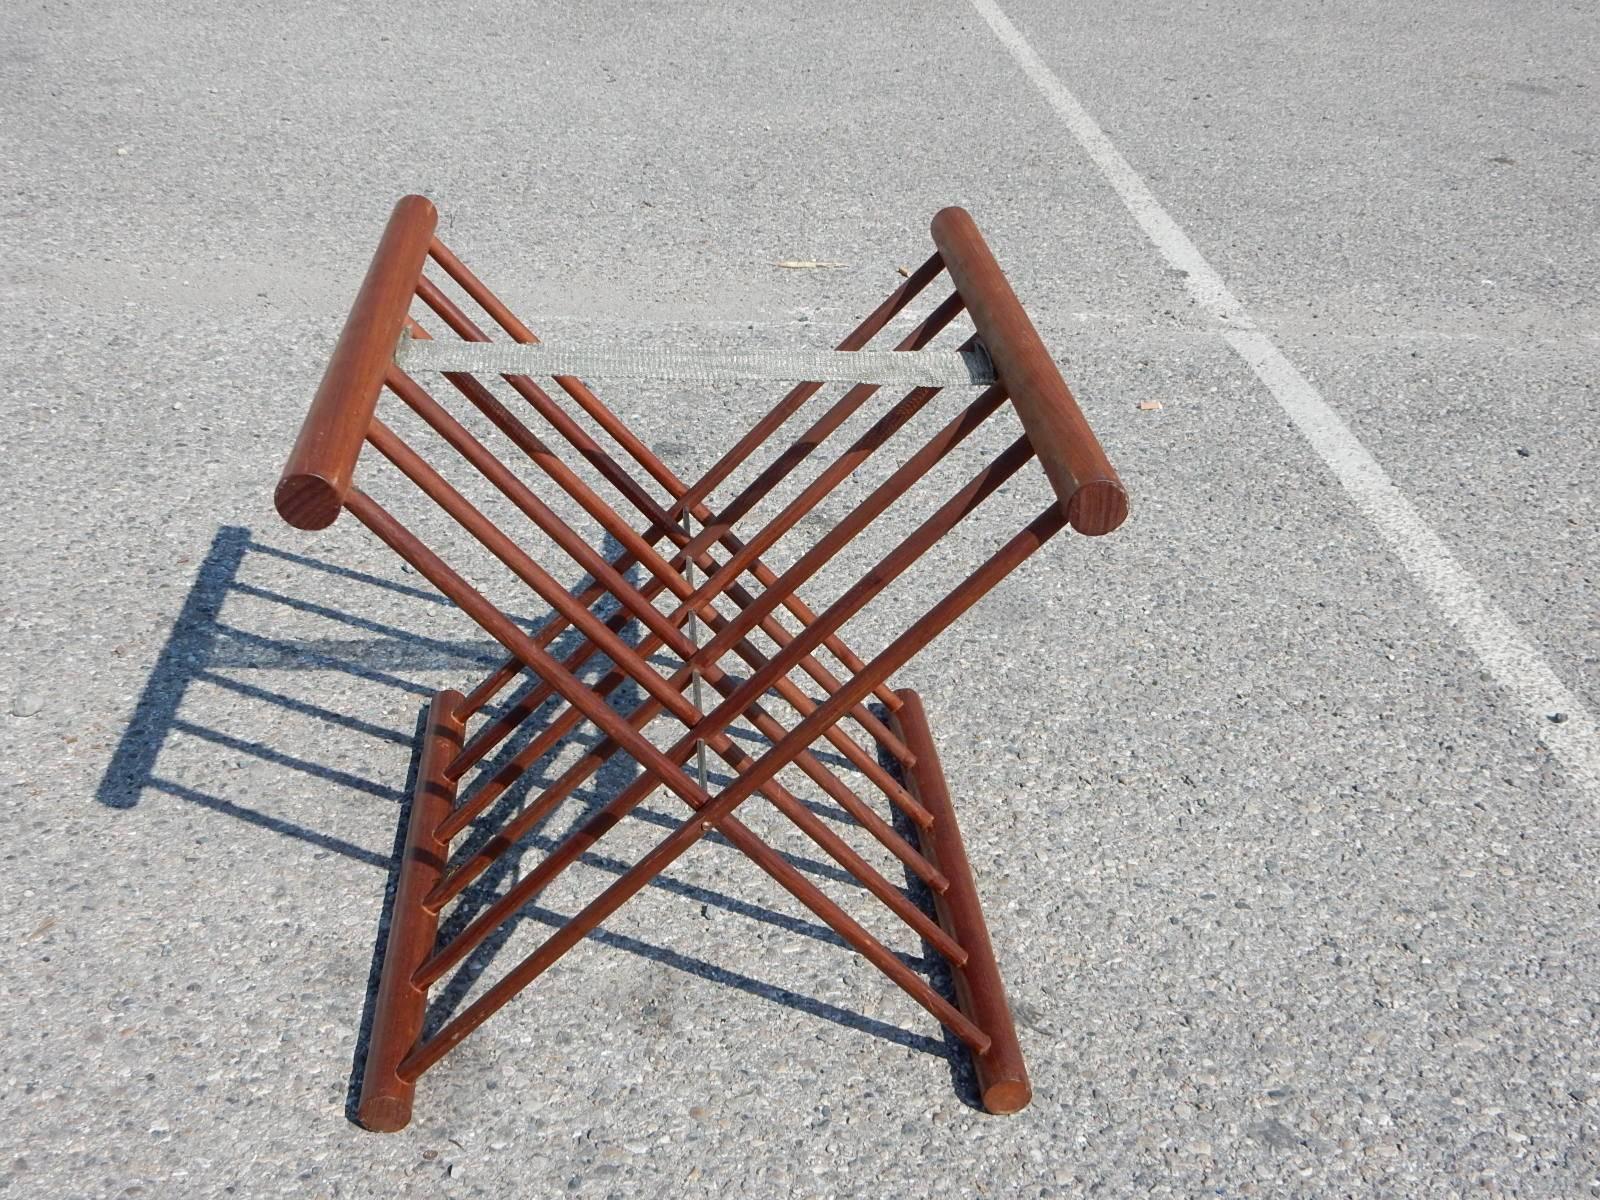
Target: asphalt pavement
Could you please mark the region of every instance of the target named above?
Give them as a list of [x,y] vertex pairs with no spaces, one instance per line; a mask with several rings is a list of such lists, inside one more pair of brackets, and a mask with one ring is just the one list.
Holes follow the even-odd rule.
[[[0,582],[0,908],[0,1184],[16,1196],[1528,1196],[1600,1196],[1599,583],[1600,14],[1592,4],[990,4],[179,5],[17,4],[0,55],[2,578]],[[441,236],[549,341],[827,347],[929,253],[928,218],[949,203],[973,212],[1130,490],[1133,515],[1114,536],[1054,540],[897,678],[926,699],[1034,1080],[1033,1105],[1004,1119],[978,1110],[965,1060],[930,1018],[725,844],[704,844],[421,1080],[413,1125],[379,1136],[348,1119],[419,712],[434,688],[470,685],[498,661],[493,645],[348,518],[314,535],[289,529],[271,508],[275,480],[391,205],[412,191],[436,202]],[[758,385],[699,390],[620,382],[604,396],[686,478],[707,467],[774,398]],[[658,839],[682,807],[658,794],[440,1001],[458,1008]],[[1038,477],[998,496],[852,633],[870,652],[1044,501]],[[838,566],[864,568],[926,511],[893,516]],[[750,822],[814,869],[811,852],[756,800]],[[574,805],[603,802],[632,776],[614,765]],[[827,528],[861,495],[852,482],[802,531]],[[820,868],[813,877],[854,912],[871,900]],[[520,855],[523,872],[576,817],[567,812]]]

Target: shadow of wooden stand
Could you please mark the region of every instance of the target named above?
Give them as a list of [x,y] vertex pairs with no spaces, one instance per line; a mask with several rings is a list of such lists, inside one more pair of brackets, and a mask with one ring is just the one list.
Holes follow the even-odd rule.
[[[196,568],[193,581],[95,792],[99,804],[132,811],[148,793],[170,797],[279,836],[319,854],[332,854],[384,871],[386,883],[347,1093],[347,1114],[354,1121],[417,768],[426,703],[407,727],[378,726],[315,704],[316,680],[328,674],[353,679],[373,688],[423,699],[434,692],[415,676],[485,668],[497,661],[490,645],[418,636],[360,613],[349,600],[329,604],[324,593],[384,595],[429,607],[444,603],[438,595],[266,542],[239,525],[218,528]],[[204,769],[184,764],[173,743],[192,739],[234,758],[249,757],[359,797],[396,805],[400,819],[392,848],[386,854],[216,786],[216,756],[208,755]],[[597,928],[589,937],[609,947],[785,1008],[936,1057],[949,1058],[952,1050],[938,1040],[666,946]],[[269,722],[247,737],[208,718],[192,696],[197,685],[290,711],[320,725],[411,748],[404,789],[321,759],[315,739],[275,735]],[[830,929],[720,891],[663,875],[650,885],[696,908],[716,909],[831,948],[844,944]],[[472,977],[491,969],[509,939],[497,936],[476,948],[455,979],[432,995],[427,1025],[434,1028],[453,1016]],[[508,854],[466,892],[451,913],[452,927],[462,927],[487,905],[521,864]],[[585,816],[631,783],[636,773],[626,761],[613,759],[597,773],[583,798]],[[291,568],[313,584],[314,600],[244,582],[265,563]],[[275,632],[273,614],[283,608],[311,614],[327,626],[327,636],[288,639]],[[538,764],[483,817],[493,827],[514,813],[530,788],[548,783]],[[849,885],[851,877],[828,864],[790,854],[792,865],[815,877]],[[540,731],[537,718],[509,739],[493,762],[498,768]],[[619,876],[630,865],[590,850],[578,861],[591,868]],[[262,671],[306,681],[304,692],[294,695],[254,680]],[[519,914],[525,921],[554,927],[566,918],[532,903]],[[557,840],[541,828],[519,843],[528,855],[549,851]],[[270,602],[252,618],[229,608],[229,597]],[[657,825],[674,825],[670,815],[642,807],[634,814]],[[553,644],[565,655],[581,641],[570,633]],[[631,687],[616,694],[622,704],[638,701]],[[519,704],[526,689],[507,695],[506,705]],[[927,963],[907,956],[907,966],[924,970]],[[517,623],[532,628],[541,622],[522,616]],[[637,629],[624,627],[622,637],[634,641]]]

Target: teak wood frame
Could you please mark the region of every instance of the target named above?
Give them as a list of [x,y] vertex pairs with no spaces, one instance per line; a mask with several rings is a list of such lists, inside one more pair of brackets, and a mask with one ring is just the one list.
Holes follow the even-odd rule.
[[[435,237],[436,211],[426,198],[410,195],[396,205],[276,489],[278,512],[298,529],[323,529],[347,510],[503,645],[509,658],[469,694],[444,689],[429,704],[358,1108],[363,1125],[393,1131],[409,1123],[417,1078],[709,831],[717,830],[944,1024],[970,1050],[984,1106],[994,1114],[1019,1111],[1032,1092],[944,776],[918,695],[890,687],[889,677],[1063,526],[1094,536],[1114,531],[1128,515],[1124,488],[968,213],[945,208],[931,222],[935,252],[838,346],[860,350],[942,272],[954,289],[896,348],[920,350],[964,309],[991,358],[998,378],[781,574],[764,565],[761,555],[922,408],[939,389],[914,387],[761,530],[742,540],[734,524],[878,389],[857,383],[732,501],[713,512],[706,498],[823,385],[799,383],[696,483],[687,486],[577,377],[555,378],[563,391],[672,498],[664,507],[529,376],[503,380],[648,522],[642,534],[605,502],[488,387],[468,373],[443,378],[625,548],[609,563],[393,360],[401,336],[430,336],[410,312],[415,299],[463,340],[489,338],[423,271],[431,261],[515,342],[536,343],[535,335]],[[658,786],[674,791],[693,810],[689,818],[464,1010],[424,1038],[428,990]],[[1054,492],[1052,503],[867,663],[841,640],[840,627],[1030,459],[1038,458]],[[804,605],[795,590],[1009,399],[1025,431],[820,615]],[[556,611],[530,635],[353,482],[358,458],[369,443]],[[733,814],[757,790],[949,962],[956,990],[952,1004]],[[641,774],[453,938],[439,945],[440,911],[619,749],[636,760]],[[387,387],[580,566],[594,583],[570,593],[376,416],[378,397]],[[586,719],[606,737],[463,861],[451,862],[451,844],[528,769]],[[778,781],[779,771],[796,765],[931,891],[932,919]],[[464,798],[461,781],[550,698],[559,696],[568,707]],[[908,840],[810,751],[826,739],[903,814],[915,836]],[[728,762],[735,781],[711,794],[683,767],[702,745]],[[665,752],[639,732],[662,709],[681,720],[685,733]],[[771,742],[755,759],[728,738],[727,726],[743,717]],[[525,669],[540,683],[494,716],[484,710]],[[626,717],[609,707],[606,695],[630,680],[649,698]],[[840,727],[848,716],[898,765],[893,773]],[[787,730],[758,703],[773,690],[803,718]],[[575,672],[596,653],[613,665],[598,685],[581,682]],[[568,627],[583,637],[577,651],[558,661],[547,648]],[[707,714],[688,698],[702,677],[723,699]],[[716,665],[726,652],[739,655],[753,673],[741,681]],[[681,662],[666,678],[646,660],[660,646]],[[827,697],[813,702],[787,676],[799,668]],[[683,631],[697,617],[710,624],[711,641],[698,647]],[[634,647],[617,635],[629,621],[642,622],[650,636]],[[813,655],[824,648],[850,672],[842,681]],[[765,655],[744,636],[758,627],[778,648]],[[608,593],[620,609],[605,621],[590,609]],[[623,575],[637,566],[651,578],[641,589]],[[801,628],[796,635],[774,618],[780,606]],[[669,614],[653,603],[664,591],[678,602]],[[715,598],[740,610],[730,620],[710,603]],[[889,714],[883,721],[865,705],[874,696]],[[762,586],[754,596],[738,581],[747,575]]]

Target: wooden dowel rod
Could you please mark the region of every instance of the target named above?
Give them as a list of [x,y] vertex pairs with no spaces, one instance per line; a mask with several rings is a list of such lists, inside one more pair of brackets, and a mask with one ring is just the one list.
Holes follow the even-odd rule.
[[958,207],[942,209],[932,221],[932,236],[1022,423],[1073,528],[1084,535],[1103,535],[1121,526],[1129,511],[1126,492],[1055,364],[968,212]]
[[988,1050],[972,1055],[980,1092],[987,1111],[998,1114],[1014,1113],[1027,1105],[1031,1097],[1031,1086],[948,789],[920,698],[914,691],[901,690],[902,708],[892,716],[893,723],[917,754],[917,765],[907,773],[915,793],[937,816],[933,826],[917,833],[926,853],[952,877],[951,889],[933,898],[940,925],[968,951],[966,963],[951,963],[959,1008],[991,1037]]
[[288,524],[307,531],[331,526],[341,511],[386,374],[404,325],[438,217],[433,205],[425,197],[414,195],[402,198],[395,207],[275,490],[275,507]]

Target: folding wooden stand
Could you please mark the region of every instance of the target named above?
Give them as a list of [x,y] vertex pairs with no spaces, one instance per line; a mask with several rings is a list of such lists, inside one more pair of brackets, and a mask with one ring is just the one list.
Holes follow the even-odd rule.
[[[1000,1114],[1026,1106],[1031,1089],[944,777],[918,696],[888,686],[891,675],[1065,525],[1092,536],[1117,529],[1128,513],[1124,489],[967,212],[945,208],[931,224],[936,251],[838,346],[859,353],[942,272],[954,287],[894,348],[918,352],[965,310],[996,378],[784,570],[773,571],[761,557],[933,399],[939,386],[913,386],[761,528],[736,536],[735,525],[879,390],[872,382],[853,385],[731,500],[714,509],[707,498],[824,385],[799,383],[695,484],[686,486],[576,375],[555,375],[555,384],[667,494],[660,503],[527,373],[502,374],[517,400],[506,403],[476,374],[453,370],[442,377],[541,474],[575,501],[623,550],[609,562],[402,366],[401,339],[430,336],[410,313],[415,298],[461,341],[488,342],[482,328],[423,271],[430,260],[513,342],[532,346],[536,337],[434,235],[436,211],[424,197],[406,197],[397,204],[275,492],[279,514],[299,529],[323,529],[347,510],[508,650],[506,662],[469,693],[439,691],[429,709],[358,1112],[366,1127],[393,1131],[409,1123],[416,1079],[700,839],[715,829],[930,1012],[971,1051],[985,1107]],[[659,786],[677,794],[693,814],[479,997],[424,1039],[428,991]],[[841,640],[840,627],[1036,456],[1055,493],[1049,505],[866,663]],[[921,519],[921,524],[819,614],[802,603],[796,591],[1010,400],[1024,433]],[[555,611],[541,629],[528,633],[353,481],[360,449],[368,443]],[[951,1003],[734,814],[757,791],[951,964],[956,1002]],[[640,774],[452,938],[439,944],[440,912],[619,750],[636,761]],[[376,415],[387,388],[578,565],[593,583],[571,593]],[[585,719],[606,735],[478,848],[451,859],[451,843]],[[936,917],[916,905],[777,778],[789,766],[800,770],[932,892]],[[610,506],[512,410],[524,403],[644,519],[642,533]],[[886,796],[916,832],[914,845],[811,750],[825,741]],[[554,695],[567,706],[495,770],[484,760]],[[702,745],[728,763],[735,781],[716,792],[686,766]],[[665,750],[641,732],[664,709],[685,728]],[[611,708],[606,696],[630,682],[649,697],[626,717]],[[726,732],[740,718],[768,740],[752,758]],[[526,669],[539,683],[511,703],[493,702]],[[790,730],[762,706],[774,694],[800,718]],[[891,771],[847,730],[848,718],[899,767]],[[582,644],[559,661],[548,647],[569,628]],[[592,686],[577,673],[595,655],[611,669]],[[694,699],[701,679],[722,697],[708,713]],[[750,668],[742,680],[718,665],[730,653]],[[824,649],[848,671],[842,681],[814,655]],[[649,659],[662,648],[679,664],[665,675]],[[796,669],[823,693],[819,703],[789,676]],[[633,621],[648,632],[635,646],[618,635]],[[618,610],[603,620],[592,608],[609,594]],[[696,617],[712,631],[703,647],[691,638]],[[776,650],[762,651],[748,637],[758,629]],[[866,706],[874,696],[889,714],[885,722]]]

